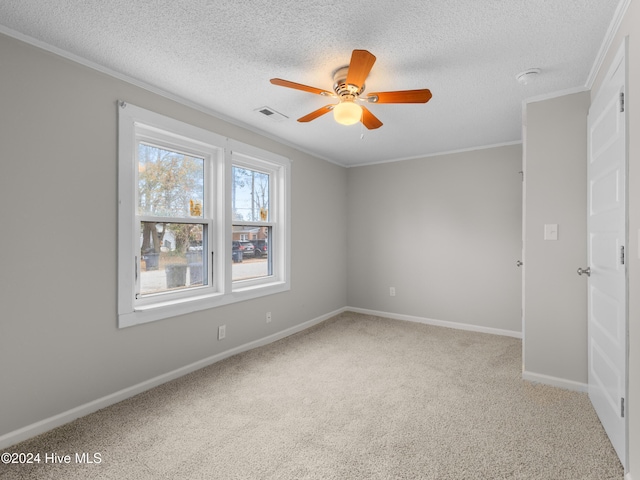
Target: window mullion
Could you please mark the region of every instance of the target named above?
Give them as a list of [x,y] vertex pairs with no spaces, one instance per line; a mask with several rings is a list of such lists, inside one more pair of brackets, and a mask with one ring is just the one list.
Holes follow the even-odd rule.
[[219,170],[221,179],[219,183],[221,199],[220,220],[219,225],[221,225],[220,238],[220,245],[224,253],[223,258],[221,280],[222,278],[222,291],[226,294],[232,292],[232,241],[233,217],[232,194],[233,183],[232,164],[233,155],[228,140],[224,155],[224,161]]

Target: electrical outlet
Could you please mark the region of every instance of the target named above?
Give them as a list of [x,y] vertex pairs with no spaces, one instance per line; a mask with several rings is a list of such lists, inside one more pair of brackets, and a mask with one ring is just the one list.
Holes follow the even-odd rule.
[[218,331],[218,340],[221,340],[225,338],[226,334],[226,325],[220,325]]
[[392,297],[396,296],[396,291],[395,287],[390,287],[389,293]]
[[267,312],[266,315],[266,323],[270,323],[272,319],[271,312]]

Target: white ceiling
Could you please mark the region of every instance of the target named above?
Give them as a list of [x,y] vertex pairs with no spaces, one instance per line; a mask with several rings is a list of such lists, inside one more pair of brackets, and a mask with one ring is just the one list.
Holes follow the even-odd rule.
[[[588,86],[590,75],[620,0],[358,0],[344,1],[276,0],[3,0],[0,4],[0,31],[71,54],[194,104],[221,117],[341,165],[353,166],[521,141],[522,103],[525,99]],[[308,123],[298,123],[296,119],[334,101],[321,96],[269,84],[273,76],[331,91],[334,70],[349,63],[352,49],[367,49],[378,58],[367,80],[365,92],[429,88],[434,96],[426,105],[384,104],[367,106],[385,125],[371,132],[359,124],[347,127],[336,124],[330,113]],[[524,86],[516,82],[515,75],[534,66],[543,71],[534,82]],[[289,118],[278,121],[255,111],[265,105]]]

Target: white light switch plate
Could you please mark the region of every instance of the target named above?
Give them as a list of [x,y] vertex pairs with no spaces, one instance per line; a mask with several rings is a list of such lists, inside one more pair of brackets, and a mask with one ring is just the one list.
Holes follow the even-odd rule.
[[558,224],[545,224],[544,227],[544,240],[558,240]]

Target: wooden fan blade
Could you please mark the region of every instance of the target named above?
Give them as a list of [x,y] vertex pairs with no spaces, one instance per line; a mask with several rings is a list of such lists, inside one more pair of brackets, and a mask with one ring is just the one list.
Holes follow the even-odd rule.
[[346,84],[355,85],[359,87],[362,87],[376,60],[376,56],[365,50],[353,50],[351,60],[349,66],[346,80]]
[[374,103],[426,103],[433,97],[429,89],[419,89],[417,90],[406,90],[402,91],[380,92],[370,93],[363,99]]
[[333,109],[335,105],[327,105],[325,106],[320,108],[298,119],[298,122],[308,122],[313,120],[327,113]]
[[363,112],[361,122],[369,129],[376,129],[382,126],[384,124],[380,120],[371,113],[368,109],[363,106],[361,106]]
[[304,91],[311,93],[322,95],[331,96],[335,96],[333,93],[325,90],[293,82],[285,80],[278,78],[274,78],[269,81],[275,85],[291,88]]

